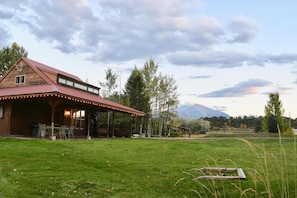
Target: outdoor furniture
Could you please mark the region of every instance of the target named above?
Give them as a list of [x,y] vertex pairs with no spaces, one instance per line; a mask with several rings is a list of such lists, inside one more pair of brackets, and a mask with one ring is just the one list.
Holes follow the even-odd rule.
[[98,128],[98,135],[100,136],[104,136],[109,137],[109,131],[105,128]]
[[46,129],[46,125],[44,124],[38,124],[38,133],[37,138],[42,137],[40,138],[44,138],[47,134]]
[[63,136],[66,140],[66,134],[67,126],[66,125],[62,125],[58,130],[59,130],[59,136],[61,141],[61,137]]
[[74,132],[74,126],[70,126],[67,132],[66,133],[67,136],[70,140],[71,136],[73,140],[74,139],[74,135],[73,130]]

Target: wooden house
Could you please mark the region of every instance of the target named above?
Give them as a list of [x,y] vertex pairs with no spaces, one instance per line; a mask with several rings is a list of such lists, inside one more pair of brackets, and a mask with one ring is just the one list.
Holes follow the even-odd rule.
[[[78,77],[68,73],[29,59],[22,56],[0,80],[0,135],[11,135],[32,136],[32,123],[43,123],[52,127],[52,136],[54,136],[54,127],[61,125],[75,126],[75,134],[84,134],[89,137],[90,135],[90,112],[119,112],[127,114],[131,116],[144,116],[143,112],[108,100],[103,98],[99,95],[100,88],[84,82]],[[114,119],[110,122],[114,123]]]

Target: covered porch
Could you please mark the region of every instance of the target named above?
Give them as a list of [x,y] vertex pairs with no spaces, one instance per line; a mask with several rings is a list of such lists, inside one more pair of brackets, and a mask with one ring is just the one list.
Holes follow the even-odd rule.
[[[132,133],[132,128],[131,121],[135,115],[130,112],[126,112],[121,109],[104,104],[97,103],[86,100],[59,94],[31,94],[33,95],[21,96],[16,96],[8,98],[4,101],[0,100],[0,104],[3,108],[5,116],[2,117],[6,119],[8,125],[6,131],[1,131],[0,135],[10,136],[39,137],[53,139],[61,138],[59,132],[60,127],[65,126],[68,128],[73,128],[73,134],[75,138],[107,137],[123,136],[127,137],[131,137]],[[115,122],[117,116],[125,117],[128,122],[123,126],[116,125]],[[46,126],[46,134],[40,135],[40,124]],[[109,117],[109,122],[105,122],[107,117]]]

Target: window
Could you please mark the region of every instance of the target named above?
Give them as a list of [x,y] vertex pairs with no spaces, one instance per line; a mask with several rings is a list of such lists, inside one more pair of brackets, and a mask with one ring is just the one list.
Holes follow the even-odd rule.
[[16,76],[15,80],[16,79],[15,83],[16,81],[16,84],[21,84],[25,83],[25,76],[23,75],[19,75],[21,76]]
[[0,106],[0,118],[1,120],[4,116],[4,110],[3,106]]
[[87,86],[84,85],[80,83],[74,83],[74,87],[79,89],[87,91]]
[[70,79],[67,79],[63,77],[59,76],[58,79],[58,83],[66,85],[72,87],[85,91],[86,91],[93,94],[99,95],[99,92],[100,88],[84,83],[78,82],[76,82]]
[[79,111],[73,112],[72,117],[73,122],[74,120],[75,126],[78,129],[85,129],[85,110],[77,110]]

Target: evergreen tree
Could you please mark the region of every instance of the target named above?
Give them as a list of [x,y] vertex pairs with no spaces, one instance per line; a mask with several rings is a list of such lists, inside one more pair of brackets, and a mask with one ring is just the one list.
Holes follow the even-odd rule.
[[[142,72],[135,67],[127,81],[126,85],[125,86],[124,95],[127,102],[127,105],[131,107],[139,110],[145,112],[150,112],[149,98],[145,93],[145,87]],[[137,132],[143,133],[143,126],[147,126],[146,125],[147,120],[144,121],[142,118],[138,117],[134,118],[134,133],[139,133]]]
[[279,94],[277,93],[270,93],[269,96],[269,101],[268,101],[266,106],[265,107],[265,115],[263,121],[263,128],[265,132],[275,132],[277,125],[281,133],[290,131],[289,130],[289,128],[288,124],[282,115],[283,115],[284,111],[281,100],[280,101]]

